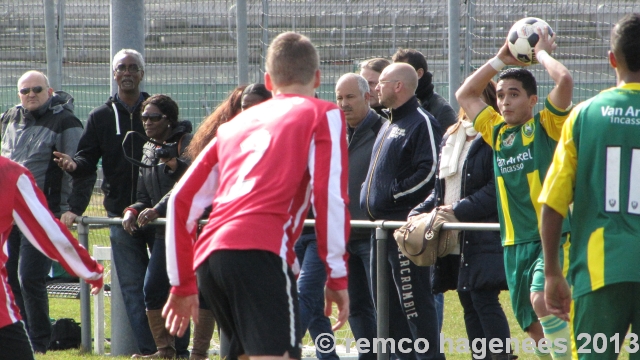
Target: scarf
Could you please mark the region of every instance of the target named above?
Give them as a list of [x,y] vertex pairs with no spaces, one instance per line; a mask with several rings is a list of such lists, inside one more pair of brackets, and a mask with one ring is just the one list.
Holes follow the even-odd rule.
[[439,177],[444,178],[456,174],[458,168],[458,164],[461,152],[466,141],[467,136],[474,136],[478,134],[471,122],[465,121],[461,121],[460,125],[455,133],[450,134],[446,142],[441,151],[441,157],[439,171]]

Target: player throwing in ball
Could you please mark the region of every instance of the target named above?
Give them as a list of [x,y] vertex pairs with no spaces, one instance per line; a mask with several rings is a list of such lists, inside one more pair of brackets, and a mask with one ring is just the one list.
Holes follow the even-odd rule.
[[[468,78],[456,93],[457,99],[487,143],[493,148],[494,168],[498,198],[498,208],[504,254],[505,268],[513,309],[519,325],[538,343],[544,335],[553,345],[551,352],[536,348],[536,355],[541,359],[564,359],[569,357],[569,329],[567,323],[549,313],[544,302],[544,268],[539,226],[541,207],[538,198],[544,178],[553,156],[562,127],[572,107],[573,80],[567,68],[548,54],[556,48],[555,35],[550,37],[545,30],[539,31],[540,39],[534,48],[537,58],[556,84],[545,100],[543,109],[534,115],[533,109],[538,101],[536,80],[529,70],[521,68],[511,68],[500,73],[497,88],[498,105],[502,115],[482,101],[482,92],[491,79],[506,65],[524,66],[509,51],[506,41],[495,56]],[[563,222],[562,233],[566,241],[570,230],[569,220]],[[563,257],[563,251],[559,249],[559,256]]]

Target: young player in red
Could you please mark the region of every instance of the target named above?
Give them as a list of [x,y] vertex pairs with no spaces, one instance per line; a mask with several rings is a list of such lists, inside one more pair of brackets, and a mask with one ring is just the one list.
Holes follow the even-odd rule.
[[[308,38],[295,33],[284,33],[274,39],[267,54],[265,84],[274,95],[272,99],[239,114],[234,120],[219,127],[216,137],[198,157],[173,191],[167,214],[167,264],[172,290],[164,312],[171,333],[183,334],[191,316],[197,318],[198,301],[195,268],[200,290],[211,307],[222,329],[231,339],[230,357],[273,359],[300,358],[300,335],[297,326],[297,296],[294,275],[297,266],[292,245],[299,236],[310,202],[314,207],[319,256],[325,261],[327,271],[326,312],[330,312],[333,301],[338,305],[339,314],[335,329],[341,327],[348,319],[347,274],[345,244],[349,234],[349,220],[347,187],[348,157],[344,117],[335,104],[314,98],[315,89],[320,85],[319,57],[315,48]],[[212,211],[199,239],[194,243],[198,220],[204,207],[213,204]]]
[[8,283],[6,265],[8,257],[6,241],[15,222],[27,239],[39,250],[50,258],[60,262],[67,271],[84,279],[92,286],[92,294],[97,294],[103,285],[103,269],[72,236],[65,225],[59,222],[48,209],[46,198],[36,184],[30,172],[22,166],[4,157],[0,157],[0,197],[4,203],[0,210],[0,270],[0,329],[0,360],[33,360],[33,352],[12,293]]

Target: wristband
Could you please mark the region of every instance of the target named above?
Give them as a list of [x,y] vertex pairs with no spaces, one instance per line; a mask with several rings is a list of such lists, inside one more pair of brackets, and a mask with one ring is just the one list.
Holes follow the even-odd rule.
[[497,71],[500,71],[505,65],[505,63],[496,56],[487,62]]
[[537,51],[536,58],[539,63],[543,63],[543,62],[547,60],[544,60],[552,57],[544,50]]

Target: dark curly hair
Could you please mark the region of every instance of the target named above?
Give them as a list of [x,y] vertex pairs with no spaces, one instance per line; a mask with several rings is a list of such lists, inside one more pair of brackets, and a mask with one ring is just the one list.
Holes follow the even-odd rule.
[[154,95],[148,98],[142,103],[141,108],[142,113],[147,105],[155,105],[160,110],[162,114],[166,116],[169,121],[172,128],[178,125],[179,108],[176,102],[168,96],[161,94],[157,94],[159,95]]

